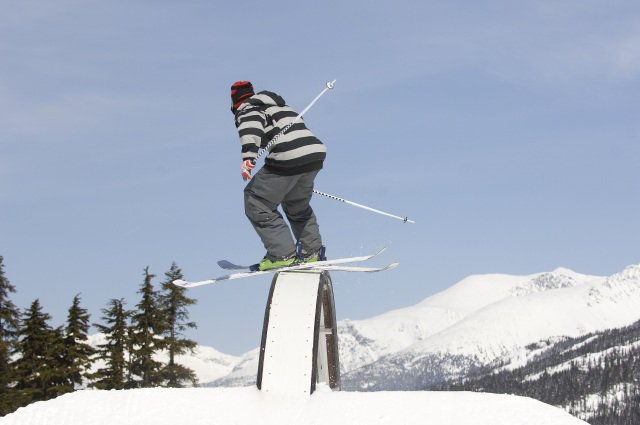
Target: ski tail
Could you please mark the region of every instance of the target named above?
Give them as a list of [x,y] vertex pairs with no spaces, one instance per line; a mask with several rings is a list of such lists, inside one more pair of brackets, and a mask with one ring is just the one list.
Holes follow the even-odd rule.
[[250,265],[239,265],[231,262],[227,260],[221,260],[216,263],[223,269],[228,270],[248,270],[255,266],[254,264]]

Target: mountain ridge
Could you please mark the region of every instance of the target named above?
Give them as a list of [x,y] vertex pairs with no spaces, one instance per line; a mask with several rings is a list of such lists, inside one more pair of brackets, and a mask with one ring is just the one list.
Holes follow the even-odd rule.
[[[470,275],[448,288],[407,307],[392,310],[364,320],[343,319],[338,322],[339,344],[343,385],[348,389],[372,390],[387,389],[412,389],[416,385],[422,386],[457,378],[508,359],[515,367],[528,361],[540,341],[551,341],[629,325],[640,318],[635,305],[640,305],[640,265],[632,265],[610,276],[585,275],[560,266],[552,271],[525,275],[493,274]],[[195,354],[178,357],[177,362],[195,370],[203,386],[238,386],[255,384],[259,349],[254,349],[239,356],[224,354],[211,347],[199,346]]]

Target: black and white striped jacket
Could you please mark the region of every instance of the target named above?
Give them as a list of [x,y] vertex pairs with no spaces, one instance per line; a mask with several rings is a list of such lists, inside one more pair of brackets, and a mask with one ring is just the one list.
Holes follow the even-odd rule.
[[[252,96],[237,109],[235,116],[235,123],[238,130],[242,147],[242,160],[254,160],[257,156],[259,149],[265,147],[283,128],[296,119],[299,114],[285,104],[284,99],[275,93],[267,91],[262,91]],[[291,175],[321,169],[326,155],[326,146],[309,131],[301,118],[286,131],[277,141],[265,159],[265,167],[276,174]]]

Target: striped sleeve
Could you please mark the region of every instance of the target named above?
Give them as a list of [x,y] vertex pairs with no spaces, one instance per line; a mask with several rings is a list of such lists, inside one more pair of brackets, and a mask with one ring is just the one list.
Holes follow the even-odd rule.
[[264,128],[266,121],[264,114],[259,109],[251,109],[246,112],[240,114],[237,118],[236,125],[239,133],[241,146],[242,160],[255,160],[257,157],[259,149],[265,135]]

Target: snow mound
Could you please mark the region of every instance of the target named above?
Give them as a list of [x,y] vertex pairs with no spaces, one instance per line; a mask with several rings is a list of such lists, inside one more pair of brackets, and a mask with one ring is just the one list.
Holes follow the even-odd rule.
[[373,425],[381,424],[482,425],[577,425],[586,423],[559,409],[528,398],[514,396],[465,392],[379,392],[375,393],[333,392],[326,387],[321,387],[311,396],[287,397],[261,392],[254,387],[229,388],[145,389],[118,391],[86,390],[68,394],[46,402],[34,403],[0,419],[0,425],[113,425],[238,424],[262,425],[305,424],[324,424]]

